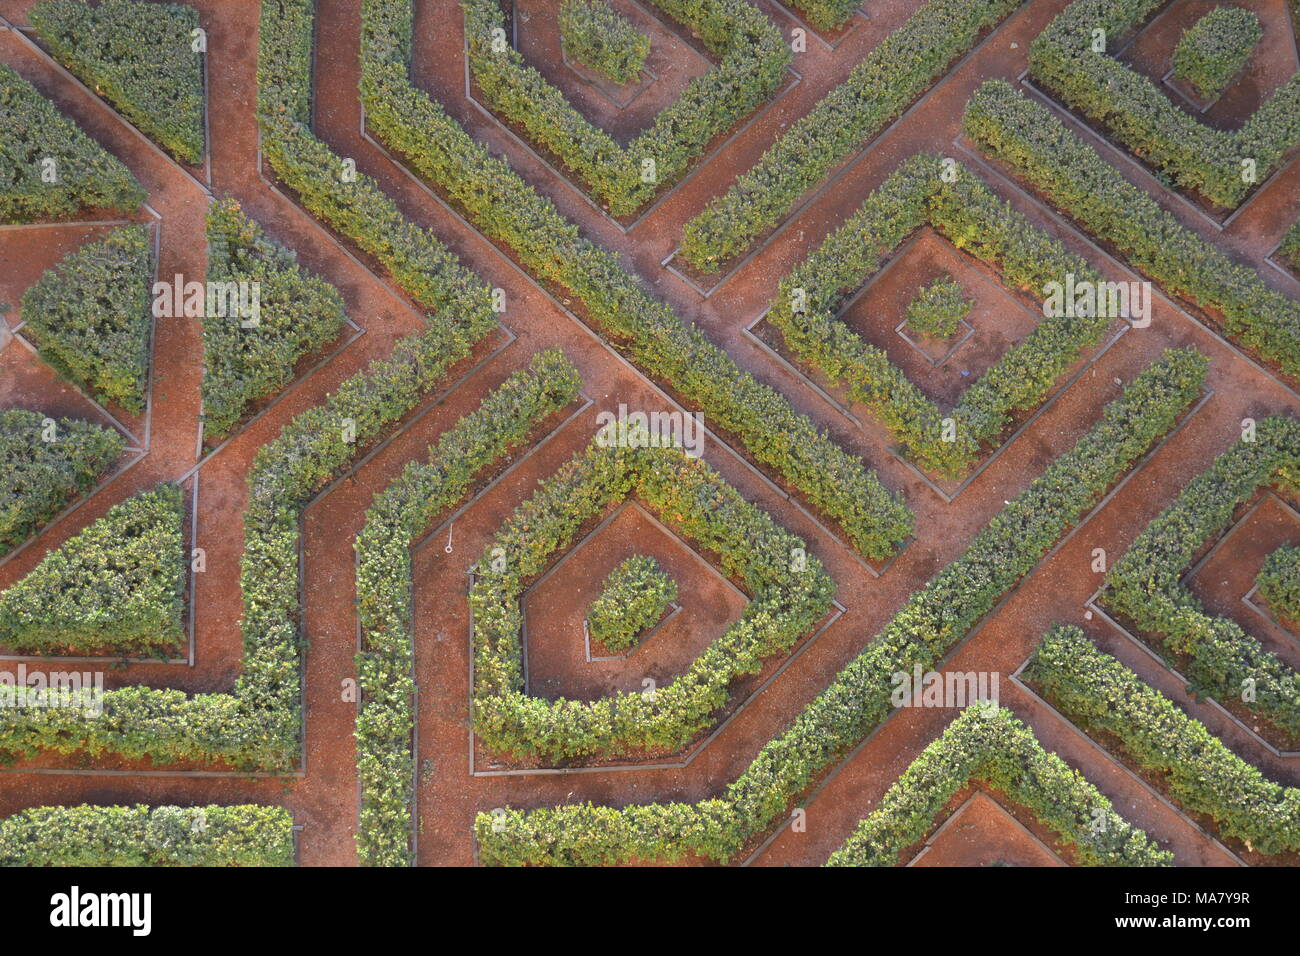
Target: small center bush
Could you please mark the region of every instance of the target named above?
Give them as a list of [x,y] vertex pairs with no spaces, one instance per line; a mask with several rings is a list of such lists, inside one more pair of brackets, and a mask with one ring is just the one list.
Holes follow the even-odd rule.
[[970,313],[973,303],[965,294],[961,285],[950,276],[946,275],[920,291],[907,308],[907,325],[917,332],[938,339],[949,339],[956,331],[961,321]]
[[1259,592],[1275,615],[1293,621],[1300,621],[1300,547],[1287,545],[1279,548],[1268,557],[1257,579]]
[[637,79],[640,75],[650,48],[650,38],[636,30],[630,22],[604,3],[587,0],[566,0],[560,11],[561,48],[567,58],[591,69],[617,83],[625,84]]
[[1218,7],[1206,14],[1183,34],[1174,52],[1174,77],[1189,83],[1206,99],[1217,99],[1234,76],[1243,68],[1262,36],[1262,30],[1258,16],[1254,12],[1238,7]]
[[660,567],[653,557],[636,555],[621,562],[606,578],[600,594],[592,604],[587,617],[590,636],[610,650],[622,651],[635,645],[645,630],[657,622],[678,593],[677,585]]

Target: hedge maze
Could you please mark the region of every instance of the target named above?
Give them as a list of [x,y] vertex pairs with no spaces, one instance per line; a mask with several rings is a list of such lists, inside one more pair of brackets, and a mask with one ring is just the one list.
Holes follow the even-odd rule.
[[[0,769],[0,862],[11,866],[576,865],[653,864],[888,866],[986,863],[990,848],[1031,841],[1055,866],[1294,865],[1300,857],[1300,234],[1295,223],[1300,94],[1293,0],[1187,10],[1163,0],[919,0],[885,12],[847,0],[365,0],[346,18],[313,1],[42,0],[0,20]],[[973,804],[993,809],[969,840],[940,842]]]

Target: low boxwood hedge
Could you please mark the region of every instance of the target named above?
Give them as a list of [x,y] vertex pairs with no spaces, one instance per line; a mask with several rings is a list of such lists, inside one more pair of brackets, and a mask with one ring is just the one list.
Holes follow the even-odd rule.
[[912,17],[869,52],[844,81],[799,119],[724,193],[685,225],[679,254],[693,270],[712,274],[740,255],[789,215],[802,196],[897,117],[944,73],[954,60],[970,50],[983,32],[996,26],[1020,5],[1021,0],[929,0]]
[[17,547],[76,496],[89,490],[121,454],[126,443],[118,431],[82,421],[64,418],[56,420],[26,409],[12,409],[0,412],[0,557]]
[[296,865],[291,813],[283,807],[250,805],[180,807],[176,806],[39,806],[0,819],[0,867],[40,867],[265,866],[286,867]]
[[1203,98],[1216,99],[1222,94],[1230,80],[1243,69],[1263,35],[1258,15],[1252,11],[1238,7],[1215,7],[1183,33],[1175,49],[1173,61],[1175,78],[1190,83]]
[[185,579],[188,562],[184,539],[184,509],[181,487],[165,483],[130,497],[46,556],[32,571],[0,594],[0,643],[21,653],[93,653],[108,651],[124,654],[172,654],[183,644]]
[[613,652],[623,651],[635,645],[646,630],[659,621],[678,594],[676,583],[660,567],[652,556],[634,555],[617,565],[605,579],[600,592],[589,608],[586,617],[591,638]]
[[650,49],[650,38],[636,30],[632,23],[605,3],[592,0],[565,0],[560,9],[559,20],[562,50],[565,57],[594,71],[619,84],[629,83],[639,77]]
[[205,146],[204,123],[204,85],[201,53],[193,49],[200,18],[194,8],[183,4],[146,2],[138,0],[102,0],[93,6],[78,0],[43,0],[31,8],[29,18],[34,31],[62,65],[120,110],[134,125],[181,161],[195,166],[203,161]]
[[1167,212],[1150,195],[1127,180],[1046,108],[1020,95],[1005,81],[989,81],[979,88],[968,103],[963,120],[964,132],[984,151],[1000,161],[1094,236],[1114,247],[1135,268],[1159,284],[1167,293],[1184,297],[1211,314],[1231,339],[1281,367],[1289,375],[1300,376],[1300,302],[1268,287],[1252,268],[1235,263]]
[[1269,781],[1259,770],[1232,752],[1222,741],[1115,658],[1099,650],[1077,627],[1060,627],[1047,635],[1035,651],[1024,674],[1066,717],[1086,730],[1103,732],[1118,742],[1124,755],[1148,773],[1158,775],[1169,795],[1191,813],[1211,816],[1224,836],[1242,840],[1250,850],[1269,855],[1300,850],[1300,789]]
[[862,5],[862,0],[789,0],[789,4],[799,10],[807,21],[817,29],[830,31],[842,27]]
[[150,291],[154,271],[152,246],[146,226],[130,225],[116,229],[103,239],[90,242],[63,258],[53,269],[48,270],[21,296],[22,334],[32,340],[43,359],[65,378],[102,400],[116,404],[134,415],[143,412],[148,388],[152,320]]
[[1284,236],[1278,251],[1279,255],[1292,271],[1300,277],[1300,219],[1290,227]]
[[536,279],[565,289],[645,374],[664,382],[705,415],[709,426],[734,434],[753,457],[770,468],[817,509],[839,525],[856,551],[873,558],[886,558],[911,533],[913,514],[857,457],[849,455],[781,395],[743,370],[702,332],[648,293],[622,266],[617,256],[581,236],[577,227],[503,161],[491,155],[434,101],[408,81],[411,48],[412,8],[410,0],[365,0],[362,10],[362,97],[369,127],[381,141],[406,157],[416,172],[440,188],[474,225],[495,241],[507,245]]
[[70,218],[82,209],[103,209],[129,213],[145,201],[147,194],[126,166],[90,137],[9,67],[0,64],[0,223],[21,223]]
[[910,598],[892,619],[780,735],[769,742],[723,796],[698,802],[605,807],[584,803],[528,811],[508,810],[479,814],[474,825],[482,862],[490,864],[602,864],[640,860],[676,861],[695,854],[724,862],[787,815],[798,796],[893,712],[894,673],[933,669],[1033,567],[1061,535],[1167,432],[1200,392],[1208,363],[1202,355],[1191,350],[1166,352],[1162,360],[1136,377],[1120,398],[1107,405],[1095,426],[1068,452],[1057,459],[978,534],[963,554]]
[[894,866],[903,852],[927,836],[948,800],[974,780],[998,790],[1031,813],[1073,851],[1073,863],[1089,866],[1169,866],[1174,857],[1118,814],[1109,800],[1080,773],[1054,753],[1044,751],[1033,732],[1008,710],[977,704],[968,707],[913,761],[841,847],[828,859],[827,866]]
[[204,371],[202,386],[204,436],[211,441],[235,430],[251,404],[281,390],[292,381],[298,361],[336,340],[347,319],[343,301],[335,287],[298,266],[294,253],[268,238],[258,224],[242,213],[236,200],[225,200],[210,206],[207,219],[208,283],[246,283],[257,292],[258,310],[255,325],[239,314],[217,315],[206,309],[203,321]]
[[906,312],[907,327],[926,336],[944,340],[954,335],[963,319],[969,315],[974,302],[965,293],[963,287],[950,276],[946,275],[921,289],[908,305]]
[[1271,553],[1265,562],[1257,578],[1258,592],[1276,616],[1291,621],[1300,621],[1300,548],[1292,546],[1282,546]]

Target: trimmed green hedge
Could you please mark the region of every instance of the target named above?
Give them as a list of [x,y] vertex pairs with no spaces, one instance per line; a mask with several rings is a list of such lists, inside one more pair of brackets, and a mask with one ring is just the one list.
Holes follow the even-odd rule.
[[61,64],[116,107],[126,118],[180,161],[193,165],[202,163],[204,155],[204,86],[201,54],[193,49],[193,31],[200,27],[197,10],[183,4],[144,2],[137,0],[100,0],[94,7],[78,0],[44,0],[32,7],[29,16],[32,27]]
[[1056,754],[1045,752],[1032,731],[1004,707],[993,713],[983,704],[970,705],[913,761],[841,847],[830,856],[826,866],[895,866],[902,853],[925,837],[948,801],[974,779],[1002,792],[1059,835],[1059,842],[1073,850],[1073,862],[1088,866],[1171,866],[1173,854],[1161,849],[1145,832],[1125,821],[1102,793]]
[[[506,41],[509,33],[500,0],[462,0],[470,68],[487,105],[525,131],[527,138],[558,158],[614,217],[631,216],[664,188],[682,178],[712,140],[735,125],[776,91],[792,58],[790,47],[774,24],[746,0],[648,0],[652,4],[690,29],[719,58],[711,70],[691,81],[679,98],[656,116],[654,123],[624,147],[589,121]],[[385,4],[364,4],[377,14]]]
[[153,251],[147,227],[132,224],[115,230],[103,239],[91,242],[63,258],[53,269],[47,271],[21,296],[22,334],[32,340],[41,355],[59,374],[101,399],[116,404],[135,415],[144,411],[148,384],[152,320],[150,292],[153,274]]
[[753,457],[778,473],[786,484],[841,527],[854,548],[872,558],[886,558],[912,532],[913,515],[856,456],[850,456],[780,394],[740,368],[728,354],[650,294],[624,270],[618,257],[581,236],[577,227],[514,172],[507,162],[494,157],[436,103],[408,82],[412,9],[410,0],[365,0],[362,11],[362,97],[369,127],[386,145],[405,156],[416,172],[442,189],[467,218],[489,237],[508,246],[537,280],[564,288],[648,376],[664,382],[709,418],[709,426],[734,434]]
[[[69,218],[84,208],[130,212],[144,202],[148,195],[126,166],[90,137],[9,67],[0,64],[0,223],[18,223]],[[54,183],[44,181],[45,159],[53,160]]]
[[793,124],[731,188],[685,225],[679,254],[694,270],[712,274],[740,255],[789,215],[803,195],[902,113],[944,74],[953,61],[970,50],[983,32],[996,26],[1020,5],[1021,0],[930,0],[905,23],[881,42],[853,70],[849,77]]
[[1108,572],[1101,599],[1105,607],[1126,616],[1139,630],[1152,633],[1170,652],[1188,659],[1185,673],[1196,689],[1227,701],[1241,700],[1244,681],[1254,680],[1256,701],[1242,704],[1294,735],[1300,734],[1300,674],[1231,619],[1209,615],[1180,578],[1203,546],[1230,526],[1235,510],[1264,486],[1277,483],[1294,493],[1300,464],[1300,422],[1286,416],[1260,420],[1253,440],[1241,439],[1216,459],[1211,467],[1189,482],[1177,500],[1152,521]]
[[286,808],[251,805],[181,807],[177,806],[103,806],[40,807],[22,811],[0,820],[0,867],[44,867],[263,866],[286,867],[296,865],[291,815]]
[[808,23],[820,30],[835,30],[846,24],[853,15],[862,5],[862,0],[785,0],[792,6],[801,11]]
[[653,557],[635,554],[615,567],[603,582],[601,591],[589,608],[586,617],[591,638],[613,652],[623,651],[637,644],[646,629],[658,622],[678,594],[676,583],[660,567]]
[[[71,498],[89,490],[119,456],[125,447],[125,440],[117,431],[82,421],[70,419],[48,419],[43,414],[23,409],[0,411],[0,557],[19,545],[65,506]],[[47,430],[47,421],[54,426]]]
[[[1143,161],[1183,189],[1197,192],[1220,206],[1236,208],[1255,185],[1244,180],[1242,159],[1255,160],[1257,182],[1263,182],[1280,164],[1288,152],[1300,142],[1300,73],[1286,82],[1238,130],[1230,132],[1212,128],[1171,101],[1152,81],[1115,58],[1111,53],[1093,51],[1094,30],[1104,30],[1107,44],[1114,48],[1124,36],[1139,28],[1167,0],[1076,0],[1051,22],[1030,47],[1031,76],[1073,108],[1091,119]],[[1133,223],[1132,207],[1122,206],[1126,215],[1113,218]]]
[[1037,407],[1082,352],[1097,343],[1114,320],[1104,316],[1053,316],[1040,318],[1035,329],[965,390],[955,408],[945,410],[927,396],[890,359],[885,351],[868,343],[836,314],[847,293],[862,286],[917,228],[930,224],[957,247],[997,268],[1005,285],[1041,296],[1046,282],[1064,282],[1069,273],[1082,282],[1102,279],[1091,266],[1006,204],[967,169],[955,165],[956,179],[945,182],[938,158],[919,154],[902,163],[834,233],[783,280],[767,317],[796,356],[835,383],[845,386],[853,400],[869,407],[896,440],[900,451],[924,468],[955,478],[972,470],[984,444],[997,440],[1016,410]]
[[640,77],[650,46],[650,38],[636,30],[632,23],[605,3],[592,0],[565,0],[560,9],[559,20],[562,50],[565,57],[594,71],[619,84],[626,84]]
[[242,213],[234,199],[214,203],[209,209],[207,223],[208,262],[207,278],[210,283],[246,283],[257,292],[258,312],[255,325],[244,327],[251,321],[237,313],[219,317],[207,308],[203,320],[204,372],[202,386],[204,434],[209,441],[233,432],[254,402],[280,391],[293,380],[297,362],[337,339],[347,319],[342,297],[331,284],[299,267],[294,253],[266,237],[260,225]]
[[1258,592],[1276,616],[1292,621],[1300,621],[1300,547],[1282,546],[1270,554],[1257,577]]
[[180,486],[163,484],[135,495],[110,509],[105,515],[45,557],[37,567],[0,594],[0,643],[22,653],[93,653],[101,651],[166,655],[177,650],[184,641],[184,603],[187,556],[183,535],[184,508]]
[[475,476],[502,459],[548,416],[574,401],[581,383],[577,371],[560,352],[544,352],[534,357],[528,369],[514,374],[486,398],[475,411],[461,419],[430,448],[427,462],[410,462],[399,477],[375,498],[355,545],[357,553],[357,605],[363,646],[355,661],[363,696],[356,721],[357,767],[361,793],[357,846],[362,865],[389,866],[413,864],[410,842],[414,798],[412,773],[413,693],[412,542],[426,532],[436,518],[465,496]]
[[479,814],[474,825],[482,861],[489,864],[547,863],[589,865],[638,860],[678,860],[694,854],[724,861],[735,856],[746,843],[785,818],[798,796],[891,714],[895,672],[933,669],[1043,556],[1057,539],[1169,430],[1200,392],[1207,366],[1206,358],[1193,351],[1172,352],[1134,379],[1122,396],[1105,407],[1098,423],[1070,450],[1055,461],[977,535],[963,554],[909,599],[893,618],[780,735],[769,742],[723,796],[694,803],[633,805],[620,809],[586,803],[537,810]]
[[978,89],[966,107],[963,131],[985,152],[1008,165],[1010,169],[1094,236],[1116,248],[1132,266],[1158,283],[1168,293],[1186,298],[1214,316],[1230,338],[1279,366],[1289,375],[1300,376],[1300,303],[1268,287],[1252,268],[1237,264],[1179,222],[1144,191],[1133,185],[1053,115],[1050,110],[1022,96],[1004,81],[990,81]]
[[1171,797],[1189,812],[1210,815],[1224,836],[1242,840],[1250,849],[1267,855],[1300,850],[1300,789],[1275,783],[1224,745],[1222,741],[1115,658],[1099,650],[1078,628],[1061,627],[1048,634],[1036,650],[1024,674],[1065,716],[1086,730],[1101,731],[1118,740],[1124,755],[1146,771],[1159,776]]
[[1240,72],[1253,53],[1263,34],[1258,15],[1252,11],[1238,7],[1215,7],[1183,33],[1175,49],[1173,61],[1175,78],[1188,82],[1206,99],[1218,99],[1231,79]]
[[919,291],[909,304],[906,311],[908,328],[925,335],[943,340],[953,336],[961,323],[970,313],[974,302],[965,293],[963,287],[950,276],[945,275]]
[[1290,228],[1284,236],[1278,251],[1278,253],[1295,274],[1300,275],[1300,221],[1296,221]]

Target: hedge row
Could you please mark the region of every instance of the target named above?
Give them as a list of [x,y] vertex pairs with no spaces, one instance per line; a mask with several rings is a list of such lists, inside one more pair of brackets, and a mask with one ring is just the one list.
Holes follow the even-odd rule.
[[680,179],[710,143],[769,98],[780,85],[793,54],[781,33],[768,18],[744,0],[649,0],[653,5],[683,24],[719,58],[712,69],[691,81],[678,99],[659,113],[652,124],[625,147],[589,121],[507,41],[507,21],[499,0],[462,0],[470,68],[487,105],[526,132],[527,138],[558,158],[614,217],[632,215],[666,186]]
[[179,160],[194,165],[202,163],[204,155],[204,86],[201,54],[193,48],[200,19],[196,10],[188,5],[127,0],[103,0],[93,7],[79,0],[43,0],[30,9],[30,23],[55,58],[82,81],[117,107],[128,120]]
[[1242,439],[1217,458],[1212,466],[1189,483],[1177,500],[1149,524],[1107,574],[1104,606],[1125,616],[1140,630],[1157,635],[1168,650],[1187,659],[1187,676],[1196,688],[1225,700],[1241,700],[1245,680],[1253,680],[1257,699],[1244,705],[1294,735],[1300,734],[1300,674],[1229,618],[1208,615],[1180,578],[1203,545],[1230,526],[1235,510],[1264,486],[1278,482],[1296,492],[1296,470],[1300,465],[1300,421],[1277,416],[1259,422],[1253,440]]
[[965,133],[986,152],[1001,161],[1094,236],[1114,246],[1134,266],[1171,294],[1182,296],[1220,317],[1226,335],[1281,367],[1287,374],[1300,376],[1300,303],[1268,287],[1253,269],[1235,263],[1180,223],[1144,191],[1133,185],[1044,107],[1023,97],[1004,81],[990,81],[978,89],[968,104],[963,121]]
[[1191,83],[1200,95],[1208,99],[1217,99],[1246,64],[1263,35],[1258,15],[1252,11],[1238,7],[1215,7],[1183,33],[1175,49],[1173,61],[1175,78]]
[[1102,652],[1078,628],[1062,627],[1048,634],[1036,650],[1024,675],[1067,717],[1087,730],[1104,732],[1118,740],[1124,754],[1146,771],[1160,775],[1169,794],[1188,811],[1211,816],[1224,836],[1242,840],[1251,850],[1268,855],[1300,849],[1300,790],[1267,780],[1256,767],[1242,760],[1201,724],[1111,656]]
[[204,436],[209,440],[220,438],[236,428],[252,403],[280,391],[292,381],[298,361],[336,340],[347,318],[342,298],[331,284],[297,266],[295,254],[267,237],[259,224],[243,214],[234,199],[217,202],[209,208],[207,222],[208,278],[209,283],[246,283],[257,292],[258,310],[255,324],[229,308],[223,317],[208,305],[203,320],[204,372],[202,385]]
[[1258,592],[1276,616],[1292,621],[1300,621],[1300,548],[1283,545],[1270,554],[1257,577]]
[[1060,843],[1072,849],[1075,863],[1090,866],[1164,866],[1172,864],[1172,854],[1160,848],[1145,832],[1124,820],[1102,793],[1057,755],[1043,750],[1033,732],[1004,707],[991,714],[986,706],[978,703],[967,708],[913,761],[841,847],[830,856],[827,866],[895,866],[902,853],[925,837],[948,801],[974,779],[1001,792],[1059,835]]
[[117,431],[82,421],[64,418],[56,420],[26,409],[13,409],[0,412],[0,557],[19,545],[65,506],[71,498],[89,490],[119,456],[125,447],[125,441]]
[[890,622],[781,735],[766,744],[746,771],[727,788],[724,798],[692,803],[634,805],[621,809],[582,804],[523,812],[478,815],[475,826],[482,861],[492,864],[598,864],[632,860],[677,860],[694,854],[724,861],[787,815],[797,796],[892,713],[893,673],[934,668],[1042,557],[1063,532],[1100,498],[1175,422],[1200,391],[1208,363],[1195,351],[1170,352],[1157,364],[1140,374],[1118,399],[1106,406],[1098,423],[1070,450],[1055,461],[977,535],[965,553],[912,596]]
[[[1113,57],[1112,53],[1093,51],[1094,30],[1105,30],[1106,44],[1113,48],[1121,38],[1140,27],[1167,0],[1076,0],[1043,31],[1030,47],[1031,75],[1071,107],[1096,122],[1142,160],[1183,189],[1194,191],[1220,206],[1236,208],[1255,185],[1243,176],[1243,159],[1255,160],[1257,182],[1266,179],[1293,147],[1300,144],[1300,73],[1286,82],[1238,130],[1229,132],[1210,127],[1171,101],[1151,80]],[[1132,222],[1132,215],[1114,218]]]
[[0,64],[0,223],[16,223],[69,218],[83,208],[116,210],[125,213],[135,209],[148,198],[146,192],[125,165],[109,153],[10,68]]
[[152,319],[150,290],[154,271],[153,252],[147,227],[130,224],[65,256],[53,269],[48,270],[21,296],[23,334],[33,341],[43,359],[64,377],[98,397],[137,415],[144,410],[149,374]]
[[0,819],[0,866],[13,867],[271,866],[284,867],[296,865],[291,815],[285,808],[250,805],[182,807],[176,806],[105,806],[37,807]]
[[685,225],[679,254],[694,270],[716,273],[789,215],[801,197],[844,160],[858,151],[942,76],[953,61],[968,51],[984,31],[994,27],[1020,5],[1020,0],[931,0],[869,53],[842,84],[831,91],[812,110],[795,122],[731,188]]
[[1300,275],[1300,220],[1292,225],[1284,236],[1278,253],[1295,274]]
[[843,26],[862,5],[861,0],[789,0],[790,4],[802,12],[808,23],[820,30],[835,30]]
[[771,468],[819,511],[839,524],[854,548],[873,559],[886,557],[912,532],[913,514],[859,459],[846,453],[776,391],[739,368],[729,355],[649,293],[623,269],[618,257],[579,235],[579,230],[501,160],[490,155],[442,107],[408,82],[412,11],[411,0],[366,0],[363,7],[361,92],[369,128],[391,148],[404,155],[417,172],[443,190],[471,222],[491,238],[508,246],[537,280],[564,288],[648,376],[665,382],[710,419],[709,426],[734,434],[754,458]]
[[565,0],[560,9],[559,22],[563,55],[570,60],[587,67],[619,84],[625,84],[639,78],[650,49],[650,38],[638,31],[628,19],[604,3],[593,0]]
[[357,605],[363,645],[355,663],[363,696],[356,722],[357,760],[361,794],[357,845],[363,865],[412,865],[410,838],[414,799],[412,775],[413,691],[412,574],[411,543],[429,529],[435,518],[464,497],[476,475],[503,459],[547,417],[575,399],[580,383],[577,371],[560,352],[545,352],[535,356],[527,370],[516,373],[492,392],[475,411],[460,420],[430,448],[427,462],[409,462],[401,476],[375,497],[357,541]]
[[1041,318],[1033,332],[1011,349],[965,391],[957,405],[947,412],[921,391],[889,358],[886,351],[870,344],[835,314],[846,293],[862,286],[917,228],[929,223],[955,245],[998,269],[1005,284],[1041,297],[1045,284],[1073,274],[1077,282],[1102,279],[1089,264],[1028,221],[961,166],[953,182],[944,182],[939,159],[921,154],[907,160],[870,195],[864,204],[783,280],[767,317],[799,359],[848,389],[852,399],[869,407],[896,439],[902,452],[922,467],[949,476],[961,476],[973,467],[984,443],[996,440],[1016,410],[1036,407],[1084,350],[1096,344],[1114,320],[1104,316],[1055,316]]
[[598,595],[589,608],[586,616],[590,637],[607,649],[618,652],[632,648],[647,629],[658,622],[678,595],[676,583],[660,567],[653,557],[643,555],[634,555],[620,563],[606,578]]
[[[709,724],[729,698],[731,684],[742,676],[759,672],[766,658],[786,651],[814,628],[831,607],[835,585],[818,560],[807,555],[807,545],[749,502],[701,459],[690,457],[677,447],[604,447],[599,438],[554,473],[501,527],[475,568],[469,596],[474,654],[474,731],[490,750],[548,761],[678,750]],[[569,545],[583,527],[607,508],[632,494],[704,550],[721,555],[723,573],[742,582],[750,598],[740,618],[695,659],[682,675],[651,693],[637,691],[613,694],[594,701],[547,700],[525,694],[522,593],[555,553]]]
[[102,651],[165,655],[178,649],[184,640],[184,603],[187,554],[184,542],[184,508],[180,486],[165,484],[137,494],[110,509],[106,515],[47,555],[31,572],[0,594],[0,643],[21,653],[94,653]]

